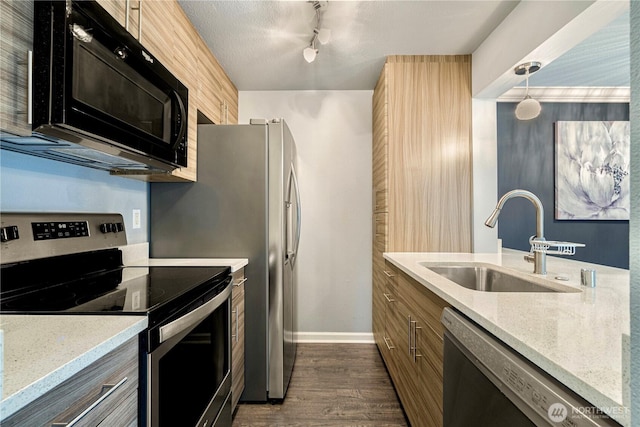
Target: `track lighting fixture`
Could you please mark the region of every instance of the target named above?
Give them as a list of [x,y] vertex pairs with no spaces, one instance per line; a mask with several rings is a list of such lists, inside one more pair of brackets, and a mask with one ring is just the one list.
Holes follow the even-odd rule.
[[322,6],[320,1],[311,1],[312,4],[315,11],[316,24],[313,31],[313,35],[309,44],[310,45],[303,50],[303,58],[309,63],[313,62],[318,54],[318,50],[316,46],[316,41],[323,45],[329,42],[331,35],[331,31],[325,28],[321,28],[321,10]]
[[530,120],[538,117],[541,111],[541,106],[539,102],[531,97],[528,93],[529,87],[529,75],[539,70],[542,63],[533,61],[533,62],[524,63],[517,66],[514,70],[516,75],[526,75],[526,90],[524,99],[517,104],[515,112],[516,117],[520,120]]

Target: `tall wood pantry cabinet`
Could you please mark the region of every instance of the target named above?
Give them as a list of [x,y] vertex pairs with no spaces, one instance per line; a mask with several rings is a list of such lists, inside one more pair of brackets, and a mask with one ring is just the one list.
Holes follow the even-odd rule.
[[374,336],[409,420],[415,426],[440,426],[442,422],[442,333],[438,315],[446,303],[383,259],[383,252],[470,252],[472,247],[471,174],[471,55],[449,56],[388,56],[373,94],[373,328]]

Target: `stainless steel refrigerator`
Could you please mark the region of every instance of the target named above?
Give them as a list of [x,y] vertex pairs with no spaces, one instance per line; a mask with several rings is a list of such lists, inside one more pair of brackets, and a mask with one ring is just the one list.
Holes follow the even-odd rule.
[[197,183],[152,183],[150,197],[150,256],[157,258],[167,257],[196,258],[249,258],[245,271],[245,388],[241,401],[262,401],[284,399],[295,360],[296,345],[293,334],[297,331],[295,270],[300,233],[300,198],[296,175],[296,150],[293,137],[285,121],[252,120],[249,125],[198,125],[198,164]]

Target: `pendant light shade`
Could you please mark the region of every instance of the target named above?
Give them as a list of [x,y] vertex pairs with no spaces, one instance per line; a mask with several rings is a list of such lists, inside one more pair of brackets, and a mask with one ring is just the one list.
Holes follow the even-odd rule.
[[523,100],[519,102],[516,108],[515,113],[516,117],[520,120],[530,120],[538,117],[541,111],[541,107],[540,103],[536,100],[527,95]]
[[526,90],[524,99],[517,104],[515,112],[516,118],[520,120],[531,120],[539,116],[541,112],[541,104],[530,96],[528,92],[529,88],[528,80],[530,74],[539,70],[541,66],[540,62],[529,62],[518,65],[514,70],[516,75],[526,75]]

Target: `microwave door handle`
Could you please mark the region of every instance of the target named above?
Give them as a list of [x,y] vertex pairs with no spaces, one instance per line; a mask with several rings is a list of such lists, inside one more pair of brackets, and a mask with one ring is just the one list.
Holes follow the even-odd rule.
[[180,129],[176,138],[172,145],[172,149],[176,149],[179,143],[183,138],[186,131],[186,125],[187,119],[186,114],[186,110],[183,102],[177,91],[173,91],[175,97],[177,101],[181,116],[182,117]]

